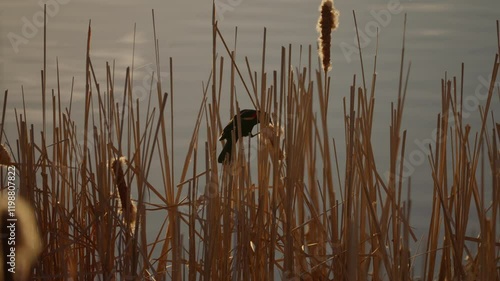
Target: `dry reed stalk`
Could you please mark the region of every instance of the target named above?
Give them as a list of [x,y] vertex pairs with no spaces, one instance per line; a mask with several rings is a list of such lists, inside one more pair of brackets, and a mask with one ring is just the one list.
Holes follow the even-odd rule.
[[267,127],[261,128],[259,138],[261,147],[267,147],[270,151],[274,153],[276,148],[278,154],[273,154],[273,157],[276,157],[280,161],[284,160],[285,156],[284,152],[283,152],[279,146],[280,136],[284,135],[284,130],[281,126],[269,124]]
[[318,39],[319,49],[319,54],[322,64],[323,69],[325,73],[331,69],[331,34],[338,26],[338,22],[339,12],[335,8],[333,4],[333,0],[323,0],[320,6],[320,15],[317,26],[317,30],[320,34]]
[[5,90],[4,95],[3,105],[2,110],[2,116],[0,122],[1,120],[0,129],[0,133],[1,131],[0,138],[0,143],[2,142],[3,134],[4,130],[5,118],[7,102],[8,94],[8,90]]
[[[497,20],[496,23],[497,38],[498,52],[497,54],[500,56],[500,20]],[[500,91],[499,94],[500,96]]]

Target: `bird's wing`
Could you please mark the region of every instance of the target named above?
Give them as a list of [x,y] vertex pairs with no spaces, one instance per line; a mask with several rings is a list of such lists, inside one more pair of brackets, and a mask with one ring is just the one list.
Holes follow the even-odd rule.
[[224,128],[219,138],[219,140],[223,140],[231,137],[231,132],[233,129],[235,124],[236,125],[237,127],[237,124],[235,123],[236,121],[236,116],[231,119],[231,120]]
[[[231,138],[231,136],[233,128],[236,129],[236,133],[238,132],[237,119],[238,114],[233,116],[233,117],[225,127],[222,132],[218,140],[222,140],[226,139]],[[255,110],[253,110],[245,109],[240,111],[240,114],[241,122],[248,121],[258,118]]]

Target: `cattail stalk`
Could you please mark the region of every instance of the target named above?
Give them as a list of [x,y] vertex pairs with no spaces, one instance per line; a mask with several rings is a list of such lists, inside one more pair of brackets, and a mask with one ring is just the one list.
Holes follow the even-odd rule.
[[325,73],[331,69],[331,55],[330,51],[331,45],[331,34],[338,26],[338,22],[339,12],[335,8],[332,0],[323,0],[320,6],[320,16],[318,20],[317,29],[319,36],[318,40],[319,46],[319,55],[322,63],[323,69]]
[[0,147],[0,165],[2,165],[7,166],[12,164],[12,159],[10,155],[10,154],[5,146],[6,145],[1,144]]

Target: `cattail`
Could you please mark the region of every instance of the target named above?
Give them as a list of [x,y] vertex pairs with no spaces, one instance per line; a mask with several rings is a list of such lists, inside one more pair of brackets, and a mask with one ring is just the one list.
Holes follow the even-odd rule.
[[331,43],[331,32],[338,27],[338,22],[339,12],[335,8],[332,0],[322,0],[319,11],[320,11],[320,16],[318,20],[317,29],[319,33],[318,44],[319,42],[319,55],[322,62],[322,65],[325,72],[329,71],[331,68],[330,56],[331,57],[330,51]]
[[128,204],[130,195],[128,187],[126,183],[125,176],[123,169],[123,165],[127,165],[127,161],[125,157],[121,157],[118,159],[114,159],[111,164],[111,166],[115,179],[115,183],[120,197],[120,201],[122,205],[122,208],[126,209]]
[[2,143],[0,146],[0,165],[2,165],[7,166],[12,164],[12,160],[10,154],[7,149]]
[[129,228],[133,232],[135,228],[137,210],[136,207],[130,199],[130,191],[126,183],[125,174],[123,170],[123,166],[127,166],[128,162],[125,157],[121,157],[112,161],[111,166],[115,179],[116,188],[118,189],[118,193],[120,198],[121,207],[121,211],[124,215],[124,222]]

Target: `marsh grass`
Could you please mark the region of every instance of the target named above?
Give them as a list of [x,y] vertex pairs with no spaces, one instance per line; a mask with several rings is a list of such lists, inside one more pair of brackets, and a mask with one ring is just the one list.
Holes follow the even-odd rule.
[[[153,12],[153,21],[157,82],[152,84],[146,107],[140,105],[132,93],[133,67],[125,72],[123,92],[118,94],[112,67],[107,63],[102,83],[95,75],[91,52],[91,26],[89,22],[87,42],[84,115],[82,119],[60,102],[61,96],[69,93],[59,88],[59,70],[57,74],[57,88],[47,93],[43,86],[43,129],[27,124],[26,110],[16,111],[17,136],[10,137],[14,161],[19,171],[19,194],[33,206],[44,249],[32,272],[34,280],[306,280],[417,280],[416,275],[425,280],[499,280],[498,212],[500,207],[498,125],[491,127],[493,99],[499,63],[498,54],[493,61],[492,81],[486,104],[481,106],[481,128],[472,128],[462,121],[463,79],[442,80],[442,111],[437,117],[438,141],[432,145],[428,160],[434,189],[429,231],[425,238],[417,237],[411,227],[411,180],[404,181],[402,160],[406,152],[407,133],[402,126],[410,66],[405,60],[403,39],[398,97],[391,105],[389,172],[387,178],[374,155],[372,136],[376,90],[376,57],[369,87],[354,75],[349,94],[341,100],[339,93],[330,98],[330,78],[321,66],[314,72],[315,53],[308,47],[306,67],[293,69],[292,58],[295,54],[291,46],[281,48],[280,70],[266,70],[266,35],[264,31],[261,72],[253,71],[247,59],[244,66],[236,64],[236,51],[229,48],[213,16],[213,44],[212,71],[204,89],[184,163],[174,162],[173,61],[169,60],[170,78],[168,95],[159,79],[160,59]],[[217,139],[226,116],[219,111],[221,100],[231,100],[230,117],[242,107],[235,90],[237,81],[242,82],[247,96],[259,109],[271,113],[275,127],[259,126],[264,136],[257,138],[258,149],[251,149],[251,141],[244,139],[237,143],[232,165],[218,165],[216,158],[220,145]],[[343,117],[345,134],[328,132],[328,105],[332,100],[343,103]],[[221,98],[224,57],[230,57],[230,97]],[[476,238],[467,235],[470,218],[480,223],[480,233]],[[150,212],[160,212],[165,218],[160,222],[148,220]],[[127,210],[133,205],[137,207],[133,232],[130,225],[132,213]],[[162,184],[154,185],[151,181],[153,167]],[[335,138],[345,137],[345,147],[337,147]],[[183,167],[180,176],[174,177],[174,164]],[[483,182],[478,174],[491,175],[491,181]],[[424,259],[423,268],[415,268],[416,259]],[[423,244],[424,250],[413,251],[414,243]],[[484,192],[492,192],[492,201],[485,200]],[[345,151],[345,160],[337,157],[339,149]],[[42,85],[48,80],[43,69]],[[248,79],[241,72],[245,67],[248,72]],[[171,123],[167,122],[169,102]],[[153,237],[147,233],[158,231]],[[83,141],[78,137],[83,130]]]

